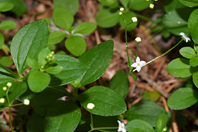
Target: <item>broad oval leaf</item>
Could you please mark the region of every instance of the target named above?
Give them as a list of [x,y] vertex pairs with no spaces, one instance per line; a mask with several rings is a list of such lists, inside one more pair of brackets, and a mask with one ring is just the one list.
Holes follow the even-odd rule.
[[129,82],[127,74],[123,71],[118,71],[113,77],[110,81],[109,84],[109,88],[110,88],[119,93],[123,98],[124,99],[125,99],[128,93],[129,89]]
[[165,112],[164,108],[163,108],[159,105],[153,102],[147,101],[142,101],[134,105],[126,112],[124,116],[130,121],[136,119],[138,119],[143,120],[148,122],[153,126],[155,126],[155,121],[159,115],[160,117],[160,115]]
[[53,4],[53,8],[60,7],[62,7],[68,10],[74,15],[75,15],[78,9],[79,5],[79,1],[77,0],[54,0]]
[[99,78],[105,71],[109,65],[110,62],[112,57],[113,52],[113,48],[114,44],[112,40],[108,40],[110,41],[106,41],[88,50],[83,54],[79,57],[79,60],[84,63],[88,65],[89,67],[83,75],[81,82],[82,86],[90,83],[93,82]]
[[194,56],[196,55],[196,54],[193,48],[189,47],[182,47],[179,51],[182,56],[189,59]]
[[193,7],[198,6],[198,1],[196,0],[192,1],[194,0],[179,0],[179,2],[180,2],[184,5],[189,7]]
[[147,122],[143,120],[140,120],[136,119],[134,120],[133,120],[127,123],[126,128],[127,131],[130,132],[155,132],[152,126]]
[[150,2],[145,0],[130,0],[129,7],[131,9],[138,11],[145,9],[149,6]]
[[[27,132],[43,132],[44,130],[44,117],[42,117],[37,114],[36,113],[36,112],[33,112],[33,113],[29,118],[27,122],[27,127],[26,125]],[[35,111],[35,109],[33,110]]]
[[[94,114],[104,116],[113,116],[121,114],[125,112],[127,108],[126,109],[126,104],[121,96],[116,92],[115,91],[105,87],[101,86],[96,86],[94,87],[93,87],[80,94],[78,99],[83,107],[87,110]],[[95,104],[95,107],[90,111],[87,107],[88,102],[89,103],[91,103]]]
[[77,127],[80,121],[81,117],[81,111],[77,105],[72,101],[58,101],[51,105],[51,106],[47,111],[44,124],[45,128],[44,129],[45,132],[74,132],[74,131]]
[[171,0],[173,1],[168,0],[164,0],[164,5],[165,3],[164,8],[165,12],[167,13],[171,11],[176,9],[186,7],[184,5],[179,2],[179,0]]
[[117,0],[100,0],[100,3],[105,6],[109,6],[117,2]]
[[97,16],[96,17],[96,21],[98,25],[99,26],[103,28],[107,28],[115,26],[118,22],[120,17],[119,14],[119,10],[115,11],[114,12],[109,10],[110,9],[101,9]]
[[20,29],[14,37],[11,43],[11,48],[10,46],[12,56],[16,67],[19,74],[23,74],[21,73],[27,68],[26,61],[25,63],[27,56],[37,58],[39,51],[43,49],[43,48],[47,46],[48,36],[48,28],[47,23],[46,21],[41,19],[41,20],[36,21],[29,24]]
[[155,125],[156,123],[155,128],[156,132],[163,132],[163,130],[166,126],[169,118],[168,117],[168,113],[166,112],[162,114],[156,119]]
[[189,60],[182,58],[178,58],[173,60],[168,64],[168,65],[166,70],[171,74],[178,77],[187,77],[191,76],[192,72],[191,74],[190,69]]
[[196,66],[197,71],[195,73],[194,71],[192,75],[193,81],[193,82],[198,89],[198,68]]
[[50,83],[51,79],[49,74],[45,73],[35,70],[36,71],[32,71],[31,74],[30,72],[27,80],[29,88],[34,92],[40,92],[44,90]]
[[194,10],[190,15],[190,16],[188,20],[188,28],[193,40],[195,43],[196,44],[198,44],[198,21],[197,23],[198,19],[198,16],[197,18],[198,15],[197,16],[198,13],[198,9]]
[[0,29],[5,30],[10,30],[15,28],[16,27],[16,23],[13,21],[9,20],[5,20],[1,22],[0,25]]
[[51,81],[50,86],[58,86],[63,85],[67,83],[69,83],[78,79],[81,79],[84,74],[87,70],[88,69],[88,65],[85,63],[81,62],[77,59],[73,57],[66,55],[60,55],[57,54],[53,56],[55,56],[56,63],[62,67],[62,71],[59,74],[51,75]]
[[[132,17],[136,17],[136,14],[132,12],[129,11],[129,12],[123,13],[123,17],[126,22],[126,24],[129,24],[127,27],[127,31],[130,31],[136,28],[138,22],[133,22],[133,23],[131,23],[133,21],[131,20]],[[120,24],[125,29],[125,24],[121,16],[120,16]],[[129,24],[130,22],[131,24]]]
[[48,41],[48,45],[52,44],[56,44],[61,42],[66,36],[67,34],[61,31],[55,31],[51,33],[50,33]]
[[8,2],[4,2],[0,3],[0,12],[5,12],[11,10],[14,6],[12,3]]
[[12,64],[13,64],[13,60],[9,57],[8,56],[4,56],[0,58],[0,64],[2,64],[4,66],[8,66]]
[[48,73],[51,74],[57,74],[61,72],[62,68],[60,65],[55,65],[57,66],[51,66],[44,70]]
[[191,106],[197,102],[197,98],[198,92],[193,90],[192,88],[184,87],[185,88],[180,88],[171,94],[171,96],[169,97],[167,102],[169,107],[172,109],[177,110],[179,110],[187,108]]
[[65,46],[68,50],[69,51],[74,55],[79,56],[83,54],[85,52],[86,48],[86,42],[84,38],[80,36],[72,36],[68,38],[67,38],[65,42]]
[[66,9],[61,7],[58,7],[54,9],[53,15],[53,19],[56,25],[60,27],[65,29],[65,30],[69,31],[69,30],[73,23],[74,19],[74,18],[70,11]]
[[96,29],[97,26],[93,23],[91,22],[82,22],[84,23],[80,23],[74,30],[74,33],[87,34],[91,33],[92,32]]
[[198,56],[194,56],[190,58],[190,64],[193,68],[194,67],[198,66]]
[[40,69],[40,65],[35,58],[31,57],[28,56],[26,60],[27,65],[31,67],[31,68]]

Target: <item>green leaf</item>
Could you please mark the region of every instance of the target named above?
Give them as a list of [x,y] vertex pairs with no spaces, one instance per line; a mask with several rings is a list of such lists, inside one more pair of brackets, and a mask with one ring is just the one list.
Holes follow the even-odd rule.
[[27,12],[27,6],[25,2],[26,1],[20,0],[1,0],[1,4],[3,2],[9,2],[13,4],[14,6],[11,11],[16,14],[16,15],[21,16]]
[[74,55],[79,56],[83,54],[85,52],[86,48],[86,42],[84,38],[80,36],[72,36],[68,38],[67,38],[65,42],[65,46],[68,50],[69,51]]
[[116,0],[100,0],[100,3],[105,6],[110,6],[118,1]]
[[11,10],[14,6],[12,3],[8,2],[4,2],[0,3],[0,12],[5,12]]
[[49,104],[64,96],[74,97],[73,96],[73,95],[68,92],[64,87],[47,87],[46,89],[38,93],[35,93],[28,89],[23,95],[19,97],[19,100],[22,101],[25,99],[29,99],[32,105],[42,105]]
[[153,126],[155,126],[155,121],[159,115],[160,117],[160,115],[165,112],[164,108],[163,108],[159,105],[153,102],[147,101],[143,101],[141,102],[140,102],[134,105],[125,113],[124,117],[125,117],[130,121],[136,119],[138,119],[143,120],[148,122]]
[[67,34],[61,31],[56,31],[52,32],[49,36],[48,43],[48,45],[52,44],[56,44],[61,42],[66,36]]
[[127,123],[126,128],[127,131],[130,132],[155,132],[153,128],[148,122],[141,120],[136,119],[134,120],[133,120]]
[[0,29],[5,30],[10,30],[15,28],[16,27],[16,23],[14,21],[8,20],[4,20],[4,21],[0,23]]
[[[136,14],[132,12],[129,11],[129,12],[123,13],[123,17],[126,22],[126,24],[129,24],[127,27],[127,31],[130,31],[136,28],[138,22],[133,22],[133,23],[131,23],[133,21],[131,20],[132,17],[136,17]],[[125,29],[125,24],[121,16],[120,16],[120,24]],[[131,24],[129,24],[130,22]]]
[[171,74],[177,77],[187,77],[191,76],[192,72],[191,74],[190,69],[189,60],[182,58],[178,58],[173,60],[168,64],[168,65],[166,70]]
[[185,116],[177,112],[176,115],[176,121],[179,127],[183,127],[187,125],[188,123],[187,119],[184,117]]
[[156,132],[163,132],[163,130],[166,126],[168,121],[168,115],[166,111],[165,113],[161,114],[156,120],[155,125],[156,123],[155,127],[156,126],[155,128]]
[[56,86],[63,85],[67,83],[69,83],[76,80],[80,78],[82,78],[82,77],[87,70],[88,69],[88,65],[85,65],[87,64],[81,62],[77,59],[73,57],[66,55],[57,55],[59,54],[53,56],[55,56],[56,63],[62,67],[62,71],[59,74],[51,75],[51,80],[52,80],[50,84],[50,86]]
[[189,47],[182,47],[179,51],[182,56],[189,59],[194,56],[196,55],[196,54],[193,48]]
[[185,6],[183,5],[178,1],[180,0],[171,0],[173,1],[168,0],[164,0],[164,5],[165,3],[164,9],[166,13],[170,12],[171,11],[179,8],[183,8]]
[[53,66],[46,68],[48,69],[45,69],[46,72],[50,74],[57,74],[61,72],[62,68],[60,65],[56,65],[56,66],[51,67]]
[[58,9],[58,7],[62,7],[68,10],[74,15],[75,15],[78,9],[79,5],[79,1],[77,0],[54,0],[53,5],[54,10],[57,6]]
[[45,118],[38,115],[34,112],[33,113],[29,118],[27,122],[27,132],[43,132],[44,131],[44,127],[42,126],[44,126],[44,122]]
[[96,17],[96,21],[98,25],[99,26],[103,28],[107,28],[115,26],[118,22],[120,17],[119,14],[119,10],[113,11],[112,11],[108,9],[101,9]]
[[124,7],[127,7],[130,1],[131,0],[119,0]]
[[169,97],[167,102],[169,107],[172,109],[177,110],[185,109],[191,106],[197,102],[197,98],[198,92],[193,90],[192,88],[184,87],[185,88],[180,88],[171,94],[171,96]]
[[40,69],[40,65],[35,58],[31,57],[28,56],[26,61],[27,65],[31,67],[31,68]]
[[1,50],[4,43],[4,37],[2,33],[0,33],[0,48]]
[[54,9],[53,14],[53,19],[56,25],[60,27],[65,29],[65,30],[69,31],[69,30],[71,27],[74,21],[74,18],[72,14],[67,9],[60,7],[58,7]]
[[4,56],[0,58],[0,64],[2,64],[4,66],[8,66],[14,63],[13,62],[13,61],[10,57]]
[[142,96],[143,97],[143,101],[144,100],[155,102],[158,100],[161,95],[156,91],[148,91],[144,92]]
[[150,2],[145,0],[130,0],[129,7],[131,9],[136,11],[140,11],[146,9],[150,4]]
[[194,67],[198,66],[198,56],[194,56],[190,58],[190,64],[193,68]]
[[80,121],[81,117],[81,112],[79,108],[75,103],[76,102],[70,101],[58,101],[50,106],[53,106],[51,107],[47,110],[44,126],[45,126],[44,131],[47,132],[63,132],[61,131],[68,132],[74,132],[74,131],[77,127]]
[[[123,113],[127,110],[126,105],[126,104],[121,96],[116,92],[115,91],[105,87],[101,86],[96,86],[94,87],[93,87],[80,94],[78,99],[83,107],[87,110],[94,114],[104,116],[113,116],[118,115]],[[90,111],[87,107],[88,102],[89,103],[91,103],[95,104],[95,107]]]
[[18,76],[18,75],[9,69],[4,66],[0,64],[0,84],[7,82],[11,82],[20,76]]
[[190,1],[186,0],[179,0],[179,2],[180,2],[184,5],[189,7],[193,7],[198,6],[198,1],[194,0],[197,2],[195,3],[196,2],[192,2],[189,0]]
[[198,14],[198,9],[194,10],[190,15],[188,21],[188,28],[193,40],[195,44],[198,44],[198,16],[197,18]]
[[11,53],[16,67],[19,74],[23,74],[22,73],[27,67],[26,63],[25,63],[27,56],[33,57],[37,58],[38,54],[43,48],[47,46],[48,36],[48,27],[46,21],[41,19],[41,20],[36,21],[29,24],[28,24],[18,31],[16,35],[14,37],[12,41],[10,49],[11,49]]
[[95,81],[96,80],[101,76],[102,76],[105,71],[109,65],[110,62],[112,57],[113,51],[113,47],[114,45],[112,40],[108,40],[110,41],[106,41],[88,50],[82,55],[79,58],[80,61],[88,65],[89,67],[83,75],[81,82],[82,86],[90,83]]
[[50,83],[51,79],[49,74],[45,73],[35,70],[36,71],[32,71],[29,75],[27,80],[29,88],[34,92],[40,92],[44,90]]
[[[198,80],[197,82],[198,78],[198,70],[195,72],[194,71],[192,75],[193,81],[193,82],[198,89]],[[197,67],[195,68],[198,69]]]
[[81,23],[75,28],[74,33],[87,34],[91,33],[92,32],[96,29],[97,26],[93,23],[89,22],[84,22],[82,23]]
[[119,93],[123,98],[124,99],[125,99],[128,93],[129,89],[129,82],[127,74],[123,71],[118,71],[110,81],[109,85],[109,89],[110,88],[115,91]]
[[38,57],[39,63],[42,65],[40,66],[45,66],[47,63],[48,62],[46,58],[51,52],[48,47],[47,47],[43,49],[39,52]]

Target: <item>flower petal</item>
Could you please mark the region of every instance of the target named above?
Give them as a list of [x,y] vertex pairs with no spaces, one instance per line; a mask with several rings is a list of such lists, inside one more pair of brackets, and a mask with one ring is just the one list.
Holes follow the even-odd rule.
[[134,67],[137,67],[137,63],[134,63],[130,66]]
[[141,70],[141,66],[137,66],[136,69],[138,72]]
[[121,128],[122,124],[118,119],[117,121],[119,125],[118,128],[117,132],[118,131],[122,131],[122,126]]
[[140,64],[141,68],[142,67],[147,63],[145,61],[141,61]]
[[140,62],[140,58],[138,56],[136,59],[136,63]]

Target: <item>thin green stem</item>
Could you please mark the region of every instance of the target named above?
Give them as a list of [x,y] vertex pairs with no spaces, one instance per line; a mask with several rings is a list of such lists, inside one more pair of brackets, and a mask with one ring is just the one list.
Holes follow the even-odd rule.
[[9,87],[8,88],[6,92],[6,97],[8,102],[9,110],[9,117],[10,125],[12,132],[13,132],[13,130],[11,118],[11,106],[12,106],[9,99],[8,95]]
[[21,103],[17,104],[11,105],[11,107],[20,106],[20,105],[24,105],[24,103]]
[[139,14],[134,12],[138,18],[140,18],[144,20],[153,22],[153,20],[149,18]]
[[135,60],[137,57],[139,46],[139,42],[137,42],[137,48],[136,53],[136,57]]
[[94,129],[93,122],[93,116],[91,112],[90,112],[91,124],[90,125],[92,131]]

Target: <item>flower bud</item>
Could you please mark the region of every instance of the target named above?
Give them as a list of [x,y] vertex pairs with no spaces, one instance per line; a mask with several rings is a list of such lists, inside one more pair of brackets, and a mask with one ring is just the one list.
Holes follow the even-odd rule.
[[7,84],[8,87],[11,87],[12,85],[11,81],[10,83],[9,81]]
[[122,15],[122,12],[119,12],[119,15]]
[[135,41],[137,42],[141,42],[141,38],[140,37],[136,37]]
[[7,87],[3,87],[3,91],[6,91],[7,89]]
[[92,109],[96,106],[92,103],[88,103],[87,106],[87,108],[91,110]]
[[31,102],[27,99],[25,99],[23,103],[25,104],[23,105],[29,105],[30,103]]
[[149,8],[153,9],[154,8],[154,4],[150,4],[149,7]]
[[0,103],[4,103],[5,101],[5,99],[4,98],[0,98]]
[[125,10],[124,9],[122,6],[120,9],[121,12]]
[[132,22],[137,22],[137,17],[132,17],[131,20],[132,18]]

